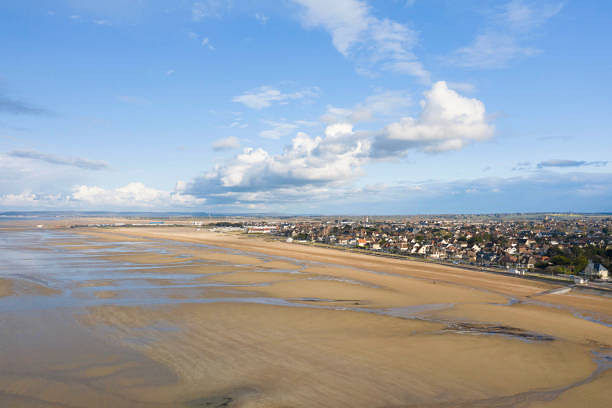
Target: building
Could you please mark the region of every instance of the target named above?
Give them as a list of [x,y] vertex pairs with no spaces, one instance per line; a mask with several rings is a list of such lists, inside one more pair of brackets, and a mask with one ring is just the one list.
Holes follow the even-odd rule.
[[263,226],[248,226],[246,227],[247,231],[247,233],[252,234],[252,233],[267,234],[274,232],[278,229],[276,226],[270,226],[267,225]]
[[608,269],[603,266],[603,265],[598,263],[594,263],[590,260],[588,264],[585,268],[582,273],[586,278],[591,279],[595,279],[608,280]]

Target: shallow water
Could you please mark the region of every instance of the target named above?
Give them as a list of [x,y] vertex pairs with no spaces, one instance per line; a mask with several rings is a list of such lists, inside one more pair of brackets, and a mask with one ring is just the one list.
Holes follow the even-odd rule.
[[[184,269],[211,266],[228,266],[227,262],[201,261],[183,261],[160,265],[113,261],[106,257],[119,254],[169,254],[158,242],[126,242],[98,243],[72,233],[43,230],[29,231],[7,231],[0,233],[0,278],[10,278],[17,282],[30,282],[59,292],[55,295],[18,294],[0,299],[0,312],[68,307],[78,308],[108,304],[139,305],[166,303],[182,303],[186,301],[165,296],[161,289],[173,289],[259,286],[263,284],[242,285],[229,283],[201,282],[196,279],[207,274],[206,268],[194,273],[184,273]],[[96,297],[96,293],[112,291],[120,294],[115,298],[103,299]],[[189,255],[176,254],[178,259]],[[157,290],[153,296],[151,290]],[[164,273],[156,273],[161,269]]]

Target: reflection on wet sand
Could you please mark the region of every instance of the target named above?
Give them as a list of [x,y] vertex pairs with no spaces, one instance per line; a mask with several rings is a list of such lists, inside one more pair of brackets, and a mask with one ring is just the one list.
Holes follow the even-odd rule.
[[27,231],[3,232],[0,238],[0,252],[6,260],[0,267],[0,406],[52,407],[247,407],[530,406],[609,406],[610,376],[612,298],[589,293],[545,294],[553,285],[448,268],[380,259],[364,259],[327,250],[295,250],[258,240],[207,233],[194,236],[182,229],[159,229],[71,232]]

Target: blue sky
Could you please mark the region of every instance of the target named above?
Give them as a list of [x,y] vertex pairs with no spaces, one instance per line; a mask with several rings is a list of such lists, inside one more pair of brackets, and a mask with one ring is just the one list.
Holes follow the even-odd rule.
[[567,211],[612,211],[611,134],[612,54],[610,50],[612,4],[604,1],[513,0],[509,1],[391,0],[304,0],[260,1],[240,0],[162,1],[28,0],[0,3],[0,45],[3,55],[0,67],[0,210],[159,210],[335,214]]

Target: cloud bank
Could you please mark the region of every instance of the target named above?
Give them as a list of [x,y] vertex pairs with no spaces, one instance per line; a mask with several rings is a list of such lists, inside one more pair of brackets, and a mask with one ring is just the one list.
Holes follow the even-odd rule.
[[133,182],[115,189],[107,189],[97,186],[79,185],[74,187],[70,193],[64,194],[43,194],[26,191],[19,193],[0,195],[0,207],[4,208],[25,209],[65,208],[77,209],[84,208],[95,210],[112,210],[141,209],[158,210],[200,208],[205,203],[204,199],[191,196],[178,191],[182,184],[177,182],[177,188],[173,191],[167,191],[151,188],[139,182]]
[[[352,110],[329,109],[325,116],[328,123],[323,135],[312,137],[300,131],[280,154],[272,154],[261,148],[249,148],[187,184],[183,192],[219,204],[280,202],[318,196],[330,191],[344,191],[363,171],[363,166],[373,159],[382,159],[402,156],[413,150],[431,153],[460,149],[470,143],[488,139],[493,135],[494,127],[487,120],[484,104],[475,98],[467,98],[450,89],[444,82],[437,82],[424,95],[419,116],[415,118],[408,116],[387,125],[379,131],[355,131],[352,121],[357,122],[372,118],[373,114],[392,111],[396,103],[410,104],[410,99],[402,94],[392,94],[391,103],[378,95],[357,106]],[[269,136],[281,136],[297,127],[294,123],[276,123]]]

